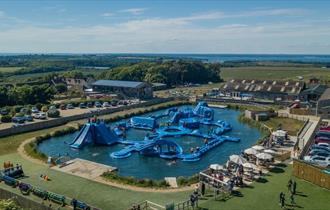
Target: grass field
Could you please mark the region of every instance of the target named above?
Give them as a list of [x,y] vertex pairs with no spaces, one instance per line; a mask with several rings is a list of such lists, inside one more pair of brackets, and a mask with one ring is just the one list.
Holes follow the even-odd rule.
[[[45,166],[32,163],[22,158],[17,154],[14,153],[0,156],[0,163],[7,161],[11,161],[15,163],[19,163],[23,165],[23,168],[27,177],[22,180],[23,181],[39,187],[59,194],[63,194],[72,198],[77,198],[94,205],[104,210],[109,209],[124,210],[129,208],[131,204],[141,202],[145,200],[149,200],[164,205],[173,202],[180,202],[188,199],[190,192],[163,193],[143,192],[137,192],[121,189],[98,183],[82,178],[75,176],[52,170]],[[45,174],[49,176],[51,180],[47,182],[39,178],[40,174]],[[0,187],[5,184],[0,183]]]
[[275,117],[276,118],[272,118],[267,121],[264,122],[267,126],[275,129],[281,126],[282,129],[288,131],[288,134],[291,135],[296,135],[300,128],[303,126],[304,123],[305,122],[294,119],[287,118]]
[[273,66],[266,66],[264,67],[257,66],[253,67],[244,67],[222,68],[221,71],[221,75],[225,81],[233,78],[240,79],[275,79],[282,80],[293,79],[297,80],[297,76],[303,76],[305,81],[313,77],[318,78],[322,80],[326,80],[330,81],[330,69],[325,69],[313,67],[295,67],[289,66],[291,67]]
[[206,209],[215,210],[219,209],[224,210],[280,210],[279,201],[279,193],[283,191],[286,195],[286,210],[296,210],[300,209],[309,210],[325,210],[329,208],[330,204],[330,191],[316,186],[305,181],[296,179],[298,195],[295,196],[296,205],[290,205],[289,193],[286,187],[288,181],[291,177],[292,169],[291,165],[286,166],[283,164],[281,168],[279,168],[265,177],[264,182],[254,182],[251,186],[242,189],[235,193],[236,196],[234,196],[228,200],[224,201],[217,201],[210,197],[208,199],[201,202],[200,206]]
[[0,67],[0,73],[8,73],[20,70],[21,69],[23,68],[21,67]]

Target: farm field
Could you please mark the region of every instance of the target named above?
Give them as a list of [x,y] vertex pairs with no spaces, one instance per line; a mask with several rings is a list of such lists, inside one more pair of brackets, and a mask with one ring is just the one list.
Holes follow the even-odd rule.
[[8,73],[17,71],[23,68],[21,67],[0,67],[0,73]]
[[296,67],[288,66],[290,67],[276,66],[257,66],[253,67],[244,67],[222,68],[221,71],[221,75],[224,80],[235,79],[262,79],[285,80],[289,79],[293,80],[297,80],[299,76],[303,76],[305,81],[313,77],[319,78],[322,80],[330,80],[330,69],[325,69],[318,67]]

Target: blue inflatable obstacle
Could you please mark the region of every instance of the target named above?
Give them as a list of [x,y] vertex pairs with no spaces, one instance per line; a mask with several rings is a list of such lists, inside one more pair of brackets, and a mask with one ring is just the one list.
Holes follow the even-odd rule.
[[196,107],[195,107],[193,111],[194,115],[195,115],[204,119],[205,120],[212,121],[214,118],[214,110],[210,108],[206,102],[199,102]]
[[185,119],[180,119],[179,121],[179,125],[185,128],[192,129],[198,129],[200,125],[200,124],[198,120],[194,118],[183,118]]
[[127,142],[132,145],[130,145],[126,147],[121,150],[111,153],[110,157],[118,159],[126,158],[130,156],[131,156],[132,152],[138,152],[143,155],[152,156],[156,156],[164,158],[175,158],[180,154],[181,154],[183,150],[182,147],[173,141],[167,140],[156,139],[154,140],[147,140],[139,142]]
[[129,126],[133,128],[139,129],[143,129],[152,130],[156,128],[157,127],[157,123],[155,118],[149,117],[132,117],[129,122]]
[[241,140],[238,138],[226,136],[221,136],[212,139],[206,142],[205,145],[202,146],[194,151],[190,154],[182,154],[177,157],[183,160],[182,161],[192,162],[193,161],[199,161],[202,155],[224,142],[227,141],[237,142]]
[[70,145],[72,148],[79,149],[83,147],[88,144],[92,144],[93,143],[99,145],[111,145],[119,142],[119,137],[112,130],[108,129],[103,121],[99,121],[95,123],[89,123],[85,124],[73,141]]

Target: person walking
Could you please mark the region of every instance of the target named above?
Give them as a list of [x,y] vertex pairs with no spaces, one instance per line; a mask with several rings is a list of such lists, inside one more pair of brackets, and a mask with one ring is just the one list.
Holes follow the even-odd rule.
[[296,192],[296,188],[297,186],[296,181],[293,181],[292,188],[292,194],[294,194],[295,196]]
[[293,185],[291,178],[288,182],[287,187],[289,192],[292,192],[292,183]]
[[284,193],[282,191],[279,195],[279,204],[281,204],[283,196]]
[[284,192],[281,200],[281,208],[283,209],[285,206],[285,195]]

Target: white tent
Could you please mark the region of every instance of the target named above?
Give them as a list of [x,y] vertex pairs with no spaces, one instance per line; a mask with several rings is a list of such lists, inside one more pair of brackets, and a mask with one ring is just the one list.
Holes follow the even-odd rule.
[[277,130],[273,132],[272,131],[272,135],[275,137],[285,138],[287,134],[287,131],[281,130]]
[[267,149],[262,152],[266,153],[271,154],[276,154],[277,152],[271,149]]
[[259,152],[258,151],[252,148],[247,148],[249,149],[244,150],[244,153],[248,155],[255,155]]
[[243,167],[253,169],[258,169],[258,165],[257,167],[256,165],[252,163],[247,162],[243,164]]
[[265,160],[269,160],[273,158],[273,156],[267,153],[260,153],[255,156],[259,159]]
[[229,159],[230,159],[231,162],[241,165],[245,163],[246,162],[247,162],[244,158],[238,155],[231,155]]
[[223,170],[224,168],[222,165],[218,164],[211,164],[210,167],[210,169],[217,170]]
[[264,149],[264,147],[260,145],[256,145],[252,147],[254,149],[260,151]]

